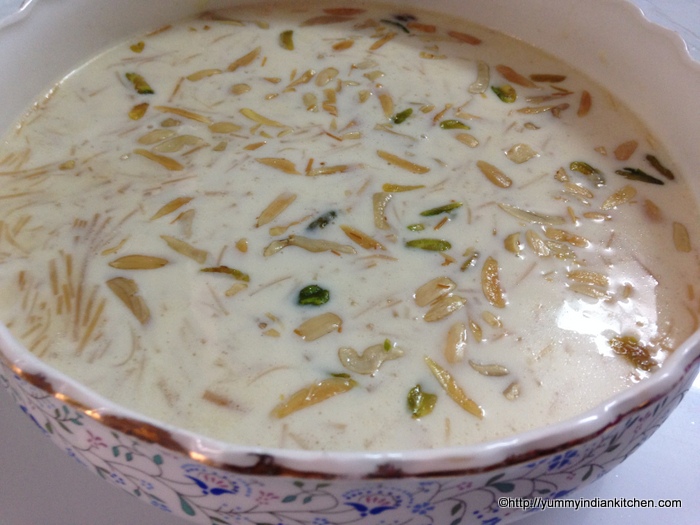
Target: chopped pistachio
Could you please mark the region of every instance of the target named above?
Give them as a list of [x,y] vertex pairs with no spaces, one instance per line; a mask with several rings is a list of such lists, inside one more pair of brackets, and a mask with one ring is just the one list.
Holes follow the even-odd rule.
[[405,243],[406,247],[412,248],[416,248],[428,251],[444,251],[450,249],[451,245],[448,241],[440,239],[426,238],[421,239],[416,239],[409,241]]
[[308,230],[323,229],[334,221],[337,216],[337,212],[332,210],[325,213],[317,218],[309,224],[307,228]]
[[279,38],[281,47],[287,50],[294,50],[293,31],[291,30],[286,30],[281,33]]
[[444,213],[448,213],[455,210],[455,209],[459,208],[464,204],[461,202],[454,202],[448,204],[427,210],[420,213],[421,216],[431,216],[438,215]]
[[135,73],[131,72],[127,72],[125,75],[127,79],[131,82],[134,88],[138,94],[154,94],[154,90],[152,88],[142,75]]
[[439,125],[441,129],[445,129],[447,130],[454,129],[463,129],[467,130],[472,129],[468,125],[458,120],[451,119],[441,121]]
[[654,184],[658,185],[662,185],[665,183],[663,181],[648,174],[642,170],[637,168],[626,167],[620,170],[616,170],[615,173],[624,177],[630,180]]
[[492,86],[492,90],[498,97],[502,101],[506,103],[514,103],[517,98],[517,93],[513,87],[507,84],[500,86]]
[[300,290],[298,300],[298,304],[303,305],[308,305],[319,306],[328,302],[330,298],[330,292],[317,285],[309,285]]
[[669,169],[662,164],[655,155],[648,154],[645,158],[657,171],[668,179],[671,180],[675,179],[674,173]]
[[586,176],[597,186],[601,186],[605,185],[605,180],[600,171],[592,166],[585,162],[579,161],[571,162],[569,167],[571,171],[576,171]]
[[403,123],[406,119],[412,115],[413,110],[411,107],[407,109],[397,113],[393,116],[392,115],[391,119],[394,124],[399,124]]
[[416,386],[410,389],[407,398],[408,407],[414,419],[417,419],[429,415],[434,408],[437,401],[437,395],[423,391],[421,385],[417,384]]
[[229,266],[219,265],[221,266],[203,268],[199,271],[206,273],[221,273],[226,274],[231,276],[235,279],[245,282],[251,281],[249,275],[237,269],[228,267]]

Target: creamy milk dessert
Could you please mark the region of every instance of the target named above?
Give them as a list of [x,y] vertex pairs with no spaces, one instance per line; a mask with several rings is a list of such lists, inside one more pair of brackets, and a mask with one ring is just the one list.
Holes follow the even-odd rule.
[[700,221],[690,190],[654,136],[616,98],[570,67],[507,36],[451,18],[391,6],[299,3],[208,12],[122,43],[73,71],[42,97],[4,138],[0,150],[0,318],[35,355],[118,403],[151,417],[219,439],[244,445],[331,450],[395,450],[468,444],[499,438],[574,417],[660,370],[669,354],[697,328],[699,265],[694,242]]

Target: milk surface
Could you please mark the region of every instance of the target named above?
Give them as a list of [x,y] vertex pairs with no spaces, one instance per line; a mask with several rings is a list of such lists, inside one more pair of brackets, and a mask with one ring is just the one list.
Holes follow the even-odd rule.
[[[697,328],[699,267],[696,248],[698,212],[686,183],[652,133],[613,96],[569,66],[504,35],[451,18],[381,6],[340,7],[332,4],[262,6],[203,14],[128,40],[77,68],[36,103],[1,142],[0,317],[33,353],[114,401],[152,417],[223,440],[246,445],[331,450],[389,450],[438,447],[486,441],[571,418],[658,371],[671,351]],[[415,418],[406,399],[418,384],[422,392],[437,396],[433,409]],[[329,292],[329,301],[319,305],[299,305],[299,292],[311,284]],[[453,284],[422,305],[419,289],[436,279]],[[647,353],[650,367],[619,354],[622,340]],[[328,333],[311,334],[304,322],[322,315]],[[363,374],[363,351],[374,347],[380,361]],[[459,404],[467,398],[479,409],[472,413]]]

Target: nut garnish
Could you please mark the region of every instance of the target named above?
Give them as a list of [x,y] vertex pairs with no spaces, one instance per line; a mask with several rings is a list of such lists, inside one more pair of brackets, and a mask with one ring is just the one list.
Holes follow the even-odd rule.
[[416,304],[421,307],[427,306],[437,300],[453,291],[456,287],[456,283],[447,277],[438,277],[426,283],[417,289],[414,295],[414,299]]
[[453,324],[448,331],[443,353],[448,363],[454,364],[463,360],[466,352],[467,333],[467,329],[464,323],[459,322]]
[[382,364],[386,361],[396,359],[404,355],[404,351],[390,344],[383,343],[368,347],[360,354],[352,348],[348,347],[343,347],[338,350],[338,356],[342,365],[352,372],[361,374],[374,376],[379,370]]
[[477,163],[477,166],[490,182],[501,188],[509,188],[512,184],[512,180],[499,169],[493,165],[480,159]]
[[143,298],[138,294],[139,288],[134,280],[122,277],[116,277],[106,282],[110,289],[123,303],[132,313],[141,324],[147,323],[150,318],[150,311]]
[[489,303],[498,308],[503,308],[506,306],[505,293],[501,286],[499,275],[498,262],[492,257],[488,257],[482,268],[481,279],[482,290]]
[[452,399],[461,407],[470,414],[480,419],[484,417],[484,410],[464,392],[450,373],[428,357],[424,357],[429,368],[443,389],[448,395]]
[[464,306],[466,302],[466,299],[456,294],[449,294],[434,301],[429,309],[422,318],[427,322],[433,322],[438,321],[450,315]]
[[208,256],[208,252],[204,250],[198,249],[186,242],[171,236],[164,235],[159,236],[165,241],[170,248],[179,253],[188,257],[201,264],[205,262]]
[[109,265],[114,268],[126,270],[151,269],[155,269],[160,268],[168,264],[168,260],[158,257],[143,255],[136,255],[129,255],[121,257],[110,262]]
[[358,384],[353,380],[345,377],[331,377],[305,387],[291,395],[284,401],[278,404],[271,412],[272,416],[280,419],[288,416],[300,410],[319,403],[337,395],[347,392]]
[[314,341],[334,331],[340,332],[342,328],[342,319],[337,315],[333,313],[327,312],[311,318],[305,321],[293,331],[306,341]]

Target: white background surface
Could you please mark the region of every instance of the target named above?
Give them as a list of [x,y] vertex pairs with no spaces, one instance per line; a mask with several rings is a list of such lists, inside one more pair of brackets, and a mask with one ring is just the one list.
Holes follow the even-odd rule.
[[[185,525],[189,523],[148,505],[106,483],[63,453],[37,430],[3,390],[0,394],[0,525]],[[580,525],[597,523],[614,524],[655,525],[659,524],[700,525],[700,377],[680,405],[661,428],[625,462],[599,481],[576,493],[574,497],[596,498],[681,499],[682,509],[622,509],[552,510],[532,515],[518,523],[524,525]],[[646,12],[648,18],[681,34],[694,58],[700,61],[700,2],[696,0],[632,0]]]

